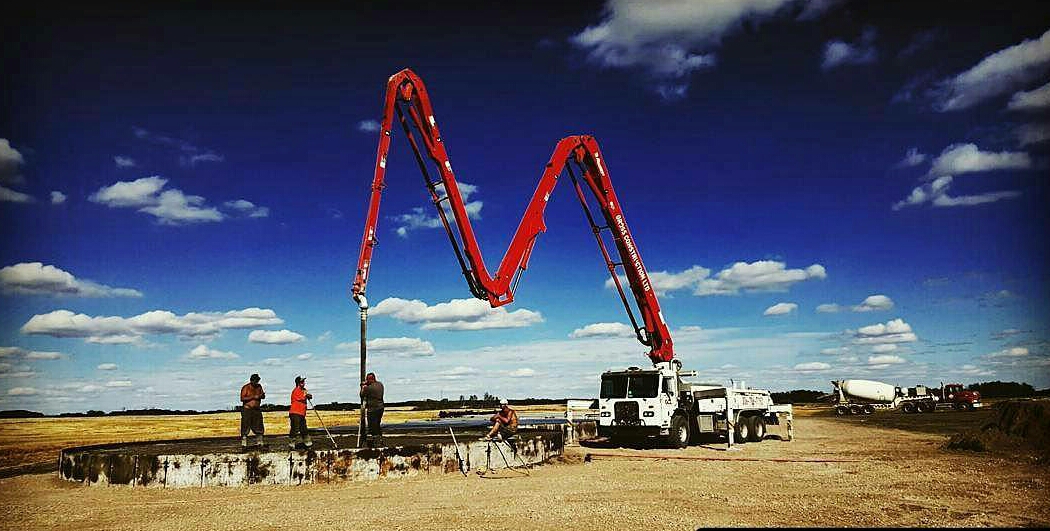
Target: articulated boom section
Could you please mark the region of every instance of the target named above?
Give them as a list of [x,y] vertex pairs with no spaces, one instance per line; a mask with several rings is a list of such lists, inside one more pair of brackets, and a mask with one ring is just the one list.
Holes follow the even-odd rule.
[[[588,135],[566,137],[557,144],[495,275],[488,272],[471,225],[422,80],[410,70],[405,69],[391,77],[388,82],[371,195],[352,292],[356,301],[365,293],[373,251],[377,243],[376,230],[394,118],[400,123],[411,146],[428,190],[472,294],[496,307],[511,303],[521,274],[525,271],[538,235],[546,230],[543,215],[551,193],[563,172],[567,171],[615,285],[640,342],[650,347],[649,356],[654,363],[671,361],[674,357],[671,337],[635,242],[629,230],[596,141]],[[616,267],[622,266],[643,322],[638,324],[624,292]],[[584,186],[596,197],[603,224],[596,222],[587,203]],[[602,237],[603,230],[610,231],[618,253],[618,260],[613,259]],[[438,179],[431,178],[431,169],[437,169]]]

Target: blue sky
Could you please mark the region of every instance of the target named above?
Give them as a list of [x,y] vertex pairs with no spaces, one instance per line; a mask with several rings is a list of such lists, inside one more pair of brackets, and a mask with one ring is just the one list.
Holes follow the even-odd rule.
[[[1019,380],[1050,387],[1047,227],[1050,79],[1050,17],[1033,1],[990,12],[976,4],[948,2],[911,6],[827,0],[718,3],[670,1],[649,4],[621,1],[576,3],[572,8],[377,6],[351,12],[64,12],[55,18],[27,16],[5,51],[0,150],[0,406],[52,412],[143,407],[228,408],[248,374],[259,371],[273,401],[285,402],[295,374],[305,374],[318,401],[353,400],[357,370],[358,310],[348,295],[367,201],[386,77],[412,67],[427,83],[458,180],[469,184],[474,226],[491,269],[500,258],[556,141],[569,134],[595,134],[673,333],[678,358],[712,382],[735,378],[770,389],[828,388],[830,379],[861,377],[900,384]],[[572,192],[555,189],[532,261],[513,305],[491,311],[470,296],[432,211],[405,140],[395,133],[368,296],[373,303],[371,363],[393,400],[490,392],[510,397],[593,397],[602,369],[646,364],[645,348],[623,333],[626,320]]]

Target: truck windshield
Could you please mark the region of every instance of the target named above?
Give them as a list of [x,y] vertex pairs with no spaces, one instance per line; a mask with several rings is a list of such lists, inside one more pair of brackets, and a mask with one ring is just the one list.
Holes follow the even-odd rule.
[[659,383],[658,374],[643,374],[639,375],[603,375],[600,393],[600,398],[654,398],[658,395]]

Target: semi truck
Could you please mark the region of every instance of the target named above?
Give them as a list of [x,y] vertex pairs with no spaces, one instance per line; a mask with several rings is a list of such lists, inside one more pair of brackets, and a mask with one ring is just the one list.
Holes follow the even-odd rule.
[[[370,197],[351,294],[361,311],[361,373],[364,377],[368,304],[365,296],[378,236],[379,209],[384,189],[391,138],[398,124],[412,150],[440,224],[445,231],[471,294],[494,308],[511,303],[540,234],[546,231],[544,212],[557,183],[567,180],[575,193],[637,340],[646,348],[652,369],[632,368],[604,373],[601,392],[601,431],[613,437],[641,433],[662,437],[672,445],[681,447],[702,433],[726,432],[730,440],[760,440],[768,423],[790,422],[790,407],[775,409],[767,390],[686,383],[674,350],[671,334],[612,182],[606,158],[593,135],[567,135],[556,144],[500,264],[494,271],[487,268],[435,117],[431,99],[421,78],[408,68],[388,78]],[[638,313],[637,317],[627,294],[626,283]]]
[[878,410],[899,410],[905,414],[933,412],[937,409],[972,410],[983,406],[979,392],[967,390],[959,383],[943,384],[938,388],[932,388],[922,385],[911,387],[899,387],[877,381],[850,379],[848,380],[832,380],[833,390],[832,397],[835,403],[835,411],[837,415],[869,415]]

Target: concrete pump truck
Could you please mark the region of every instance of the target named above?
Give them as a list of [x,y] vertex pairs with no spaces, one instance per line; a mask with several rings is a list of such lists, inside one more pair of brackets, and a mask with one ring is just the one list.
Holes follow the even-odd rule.
[[[696,374],[684,371],[675,356],[670,331],[615,192],[600,147],[592,135],[563,137],[556,145],[498,269],[492,275],[484,263],[423,81],[408,68],[388,78],[370,198],[352,293],[362,312],[362,333],[367,312],[366,288],[371,268],[391,137],[396,119],[410,145],[441,224],[445,230],[471,294],[497,308],[512,302],[520,279],[527,266],[538,235],[546,230],[543,214],[556,183],[567,173],[638,340],[647,347],[652,369],[631,368],[603,373],[599,397],[599,435],[615,439],[652,436],[674,447],[683,447],[704,433],[727,435],[729,443],[762,440],[768,424],[786,424],[790,438],[791,405],[774,406],[767,390],[689,383],[682,379]],[[622,269],[641,319],[637,319],[618,271]],[[588,193],[594,198],[600,215],[595,216],[587,199]],[[611,236],[617,254],[611,254],[604,239]]]

